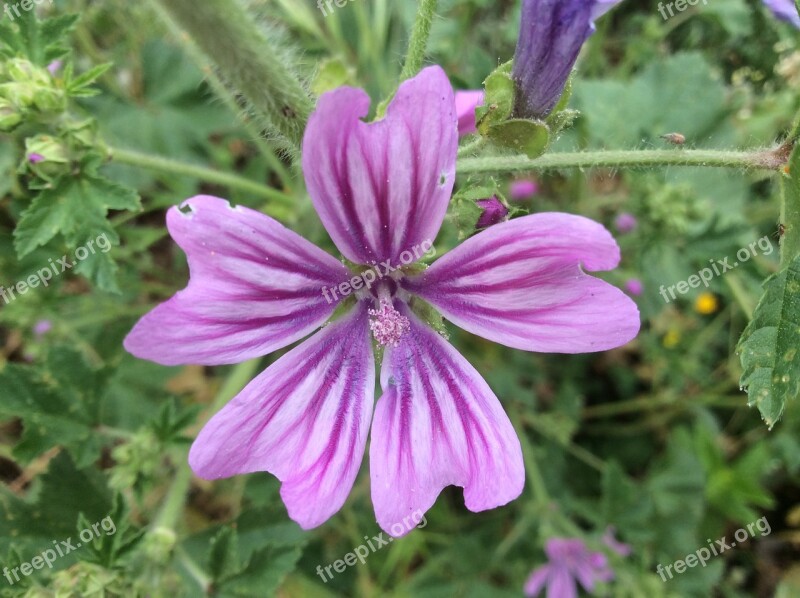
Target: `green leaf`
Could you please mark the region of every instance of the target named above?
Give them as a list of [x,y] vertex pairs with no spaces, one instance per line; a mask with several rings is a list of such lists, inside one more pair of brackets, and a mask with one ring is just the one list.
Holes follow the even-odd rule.
[[22,440],[14,449],[15,455],[26,463],[56,446],[62,446],[68,449],[80,466],[91,464],[100,456],[101,440],[95,429],[99,423],[101,394],[104,390],[110,372],[106,370],[92,370],[80,354],[67,347],[56,347],[49,352],[44,368],[9,364],[0,372],[0,386],[3,390],[3,399],[0,403],[0,417],[8,418],[19,417],[22,421],[24,429]]
[[518,119],[511,119],[499,124],[492,125],[488,130],[487,135],[495,144],[512,150],[516,152],[525,154],[528,158],[533,159],[540,157],[545,152],[550,140],[550,131],[544,123],[530,120]]
[[72,173],[63,175],[54,182],[53,187],[38,194],[22,215],[14,233],[15,245],[19,258],[23,258],[38,247],[46,244],[59,235],[63,236],[69,246],[75,249],[75,254],[67,259],[75,271],[84,275],[102,290],[118,293],[115,274],[117,267],[110,253],[111,247],[119,243],[119,237],[106,218],[109,210],[123,210],[138,211],[140,207],[139,197],[135,192],[110,181],[97,173],[98,160],[96,156],[90,156],[83,161],[79,176]]
[[800,255],[784,269],[766,281],[765,292],[756,309],[753,319],[744,332],[740,341],[739,350],[744,371],[740,383],[748,392],[750,406],[757,406],[764,420],[771,429],[782,415],[788,402],[796,398],[800,392],[800,361],[798,354],[800,347]]
[[37,19],[34,10],[22,10],[20,16],[11,23],[0,21],[0,49],[5,56],[23,56],[39,66],[46,66],[51,62],[66,55],[70,51],[64,44],[67,36],[74,26],[78,19],[78,15],[62,15],[41,21]]
[[[38,479],[36,497],[32,502],[20,499],[8,490],[0,488],[0,551],[7,551],[13,544],[28,558],[52,547],[53,542],[77,537],[76,531],[81,514],[94,523],[112,514],[112,497],[106,485],[104,477],[94,469],[78,469],[67,453],[62,452],[50,461],[47,472]],[[74,562],[73,555],[65,555],[64,559],[59,559],[54,567],[61,568]],[[78,548],[75,555],[81,555]]]
[[476,113],[477,125],[481,134],[487,134],[491,126],[503,122],[512,115],[514,105],[515,85],[510,73],[511,63],[506,63],[498,68],[485,79],[485,98],[484,105],[477,108]]

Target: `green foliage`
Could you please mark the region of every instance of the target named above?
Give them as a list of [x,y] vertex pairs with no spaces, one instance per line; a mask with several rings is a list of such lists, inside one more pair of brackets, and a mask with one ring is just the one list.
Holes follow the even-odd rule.
[[765,293],[758,305],[752,321],[743,335],[739,347],[743,367],[742,386],[746,388],[750,397],[750,405],[757,407],[767,425],[772,428],[783,414],[788,402],[795,400],[800,392],[800,361],[798,354],[800,342],[800,255],[789,266],[765,282]]

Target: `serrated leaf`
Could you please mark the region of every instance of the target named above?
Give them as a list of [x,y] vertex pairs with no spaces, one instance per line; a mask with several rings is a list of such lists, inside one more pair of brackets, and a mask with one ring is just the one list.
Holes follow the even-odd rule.
[[800,255],[787,267],[767,280],[764,293],[757,307],[752,320],[743,334],[739,346],[744,371],[740,383],[748,391],[750,406],[757,406],[764,420],[771,429],[782,415],[788,402],[797,398],[800,393],[800,296]]
[[[38,490],[34,501],[23,500],[4,488],[0,488],[0,551],[6,551],[11,545],[16,546],[29,558],[52,546],[53,542],[77,537],[75,532],[81,513],[92,522],[100,521],[112,512],[112,498],[102,474],[93,469],[79,469],[67,453],[62,452],[51,460],[46,473],[37,480]],[[74,560],[71,554],[57,561],[56,568],[67,566]]]
[[[119,238],[107,219],[108,210],[126,210],[135,211],[140,208],[139,198],[135,192],[110,181],[97,173],[97,158],[91,156],[84,160],[79,176],[71,174],[61,176],[53,184],[53,188],[43,190],[32,202],[22,215],[14,233],[14,243],[19,258],[23,258],[34,250],[61,235],[70,247],[75,249],[86,248],[83,256],[76,254],[70,260],[76,271],[85,276],[102,290],[118,293],[115,277],[116,265],[110,253],[111,246],[118,244]],[[89,244],[101,241],[109,247],[95,247]]]
[[242,571],[220,583],[215,594],[221,598],[249,598],[253,596],[268,596],[273,595],[284,579],[295,567],[301,555],[301,551],[297,548],[285,547],[271,547],[254,552],[246,567]]
[[91,464],[98,458],[101,447],[101,440],[95,431],[100,415],[100,397],[105,388],[109,374],[107,370],[92,370],[80,354],[67,347],[56,347],[51,350],[43,368],[10,364],[0,371],[0,386],[3,390],[3,399],[0,403],[0,418],[20,417],[22,421],[24,430],[21,442],[16,445],[14,452],[21,460],[28,462],[55,446],[62,446],[68,449],[80,466]]

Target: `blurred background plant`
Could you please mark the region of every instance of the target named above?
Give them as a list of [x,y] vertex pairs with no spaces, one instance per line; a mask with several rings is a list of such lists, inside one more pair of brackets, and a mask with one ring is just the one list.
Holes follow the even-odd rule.
[[[82,523],[113,515],[117,532],[14,584],[0,583],[2,596],[519,596],[530,571],[546,562],[545,541],[553,537],[581,538],[595,551],[609,525],[632,550],[627,559],[608,553],[616,577],[603,586],[614,597],[800,595],[800,442],[800,411],[795,403],[771,432],[741,390],[737,340],[752,317],[766,277],[778,270],[778,254],[762,255],[667,305],[658,292],[767,235],[778,246],[778,178],[767,173],[670,166],[651,170],[585,169],[461,177],[453,211],[435,245],[441,254],[472,231],[482,212],[473,202],[497,195],[511,210],[576,212],[614,227],[621,213],[637,222],[619,235],[624,265],[609,277],[618,287],[636,278],[644,330],[630,346],[604,354],[576,356],[522,354],[448,327],[452,339],[500,397],[523,441],[528,484],[521,498],[502,509],[475,515],[465,510],[459,489],[449,488],[426,516],[429,524],[324,584],[314,573],[377,533],[364,470],[342,512],[314,532],[304,532],[286,516],[274,477],[264,474],[211,483],[190,477],[185,452],[202,422],[276,356],[235,367],[166,368],[134,359],[122,350],[122,339],[139,316],[186,285],[186,260],[164,230],[164,210],[201,191],[264,211],[335,254],[303,188],[284,140],[265,132],[260,115],[155,2],[59,0],[45,7],[50,20],[0,20],[0,283],[9,287],[103,233],[115,247],[0,309],[0,563],[12,568],[83,529]],[[774,21],[758,0],[724,0],[695,6],[664,22],[654,2],[625,2],[602,20],[582,55],[571,104],[581,115],[556,141],[553,150],[671,148],[661,135],[680,131],[688,148],[760,147],[779,142],[800,107],[800,36],[790,25]],[[309,0],[249,0],[246,7],[277,47],[294,47],[284,56],[316,95],[344,83],[364,86],[377,102],[394,91],[417,3],[358,0],[323,16]],[[518,30],[518,1],[441,0],[427,54],[446,69],[458,89],[479,89],[489,73],[513,56]],[[668,564],[762,517],[771,523],[771,534],[757,537],[664,583],[655,566]],[[508,202],[508,186],[517,178],[535,179],[538,189],[523,202]],[[34,328],[45,318],[53,324],[44,334]]]

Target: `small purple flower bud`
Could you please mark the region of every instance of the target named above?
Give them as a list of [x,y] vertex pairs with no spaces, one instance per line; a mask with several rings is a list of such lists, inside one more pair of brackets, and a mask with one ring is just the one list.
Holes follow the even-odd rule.
[[763,0],[764,4],[769,8],[777,19],[790,23],[800,30],[800,16],[793,0]]
[[28,157],[28,161],[33,164],[36,164],[41,162],[45,160],[44,156],[38,153],[31,153]]
[[59,60],[55,60],[50,63],[47,67],[48,72],[53,76],[61,69],[63,65],[63,61]]
[[620,213],[615,220],[615,228],[622,234],[629,233],[635,230],[638,226],[638,221],[635,216],[629,213]]
[[644,290],[644,286],[642,282],[638,279],[629,279],[625,284],[625,288],[628,293],[633,296],[640,296]]
[[476,228],[483,229],[499,223],[503,221],[507,218],[509,211],[496,196],[489,199],[479,200],[475,203],[484,210],[477,223]]
[[459,135],[463,136],[475,133],[477,132],[476,117],[475,110],[483,104],[485,95],[483,91],[477,90],[472,91],[456,91],[455,96],[456,112],[458,120]]
[[609,10],[621,0],[523,0],[520,35],[514,60],[512,75],[517,87],[517,96],[515,102],[515,112],[518,117],[540,119],[547,117],[556,106],[563,93],[582,46],[594,31],[594,20]]
[[53,326],[51,321],[47,320],[40,320],[34,325],[33,330],[34,334],[38,337],[40,337],[46,334],[51,330]]
[[512,182],[509,189],[509,197],[514,201],[525,201],[530,199],[538,193],[539,189],[537,182],[529,179],[521,179]]

